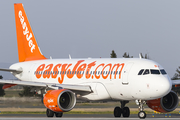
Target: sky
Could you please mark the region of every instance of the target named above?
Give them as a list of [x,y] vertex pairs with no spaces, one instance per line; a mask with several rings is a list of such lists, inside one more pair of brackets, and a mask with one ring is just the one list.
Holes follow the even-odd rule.
[[14,13],[14,3],[23,3],[26,13],[39,46],[43,54],[48,58],[51,56],[53,58],[68,58],[70,53],[72,58],[89,58],[87,57],[96,58],[109,58],[113,49],[120,59],[126,51],[129,55],[135,57],[139,57],[139,53],[148,54],[151,60],[156,61],[164,67],[171,78],[180,64],[180,54],[179,50],[180,42],[180,0],[104,0],[25,0],[2,0],[0,3],[0,56],[0,63],[14,63],[18,62],[18,57],[16,33]]

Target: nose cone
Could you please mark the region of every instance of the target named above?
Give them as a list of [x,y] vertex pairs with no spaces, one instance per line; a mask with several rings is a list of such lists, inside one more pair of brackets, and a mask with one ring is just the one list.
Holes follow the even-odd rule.
[[157,79],[155,80],[157,81],[153,83],[154,88],[153,86],[154,95],[150,96],[153,98],[160,98],[166,95],[170,92],[172,87],[172,83],[170,79],[169,78],[169,77],[162,76],[160,77]]
[[[159,88],[157,89],[157,93],[162,94],[162,97],[170,92],[172,87],[172,83],[170,79],[168,78],[170,77],[166,77],[162,78],[159,82]],[[163,96],[163,94],[164,94],[164,95]]]
[[150,100],[160,98],[166,95],[170,92],[172,87],[172,83],[168,76],[164,76],[160,75],[162,76],[153,76],[146,78],[143,80],[139,82],[137,86],[134,86],[135,89],[133,89],[132,93],[136,93],[134,94],[132,95],[135,96],[136,96],[138,100],[139,99]]

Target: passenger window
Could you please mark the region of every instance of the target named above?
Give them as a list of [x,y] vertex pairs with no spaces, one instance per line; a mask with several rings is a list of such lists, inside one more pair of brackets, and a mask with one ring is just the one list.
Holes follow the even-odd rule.
[[160,74],[160,71],[158,70],[151,69],[150,72],[151,70],[151,74]]
[[145,69],[141,69],[138,74],[138,75],[142,75],[142,74],[144,70]]
[[160,73],[164,75],[167,74],[165,70],[163,69],[159,70],[162,72]]
[[144,73],[142,74],[145,75],[149,74],[149,69],[146,69]]

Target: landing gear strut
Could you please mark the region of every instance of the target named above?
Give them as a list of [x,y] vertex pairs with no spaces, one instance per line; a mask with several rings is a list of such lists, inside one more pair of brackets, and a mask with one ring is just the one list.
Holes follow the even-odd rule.
[[141,100],[138,100],[139,106],[139,110],[138,117],[141,119],[145,119],[146,117],[146,113],[143,111],[144,109],[143,105],[147,103],[146,102]]
[[121,117],[121,113],[123,117],[129,117],[130,113],[130,111],[128,107],[125,107],[126,104],[130,102],[128,101],[120,101],[121,103],[121,107],[117,106],[116,108],[115,106],[114,113],[114,117]]

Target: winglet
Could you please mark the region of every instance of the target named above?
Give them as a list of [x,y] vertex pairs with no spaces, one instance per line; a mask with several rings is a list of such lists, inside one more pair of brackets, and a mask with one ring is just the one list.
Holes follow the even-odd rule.
[[30,61],[35,60],[46,59],[42,54],[38,46],[32,30],[27,17],[23,7],[23,4],[21,3],[15,3],[14,6],[15,14],[16,28],[17,36],[18,50],[19,58],[19,62]]

